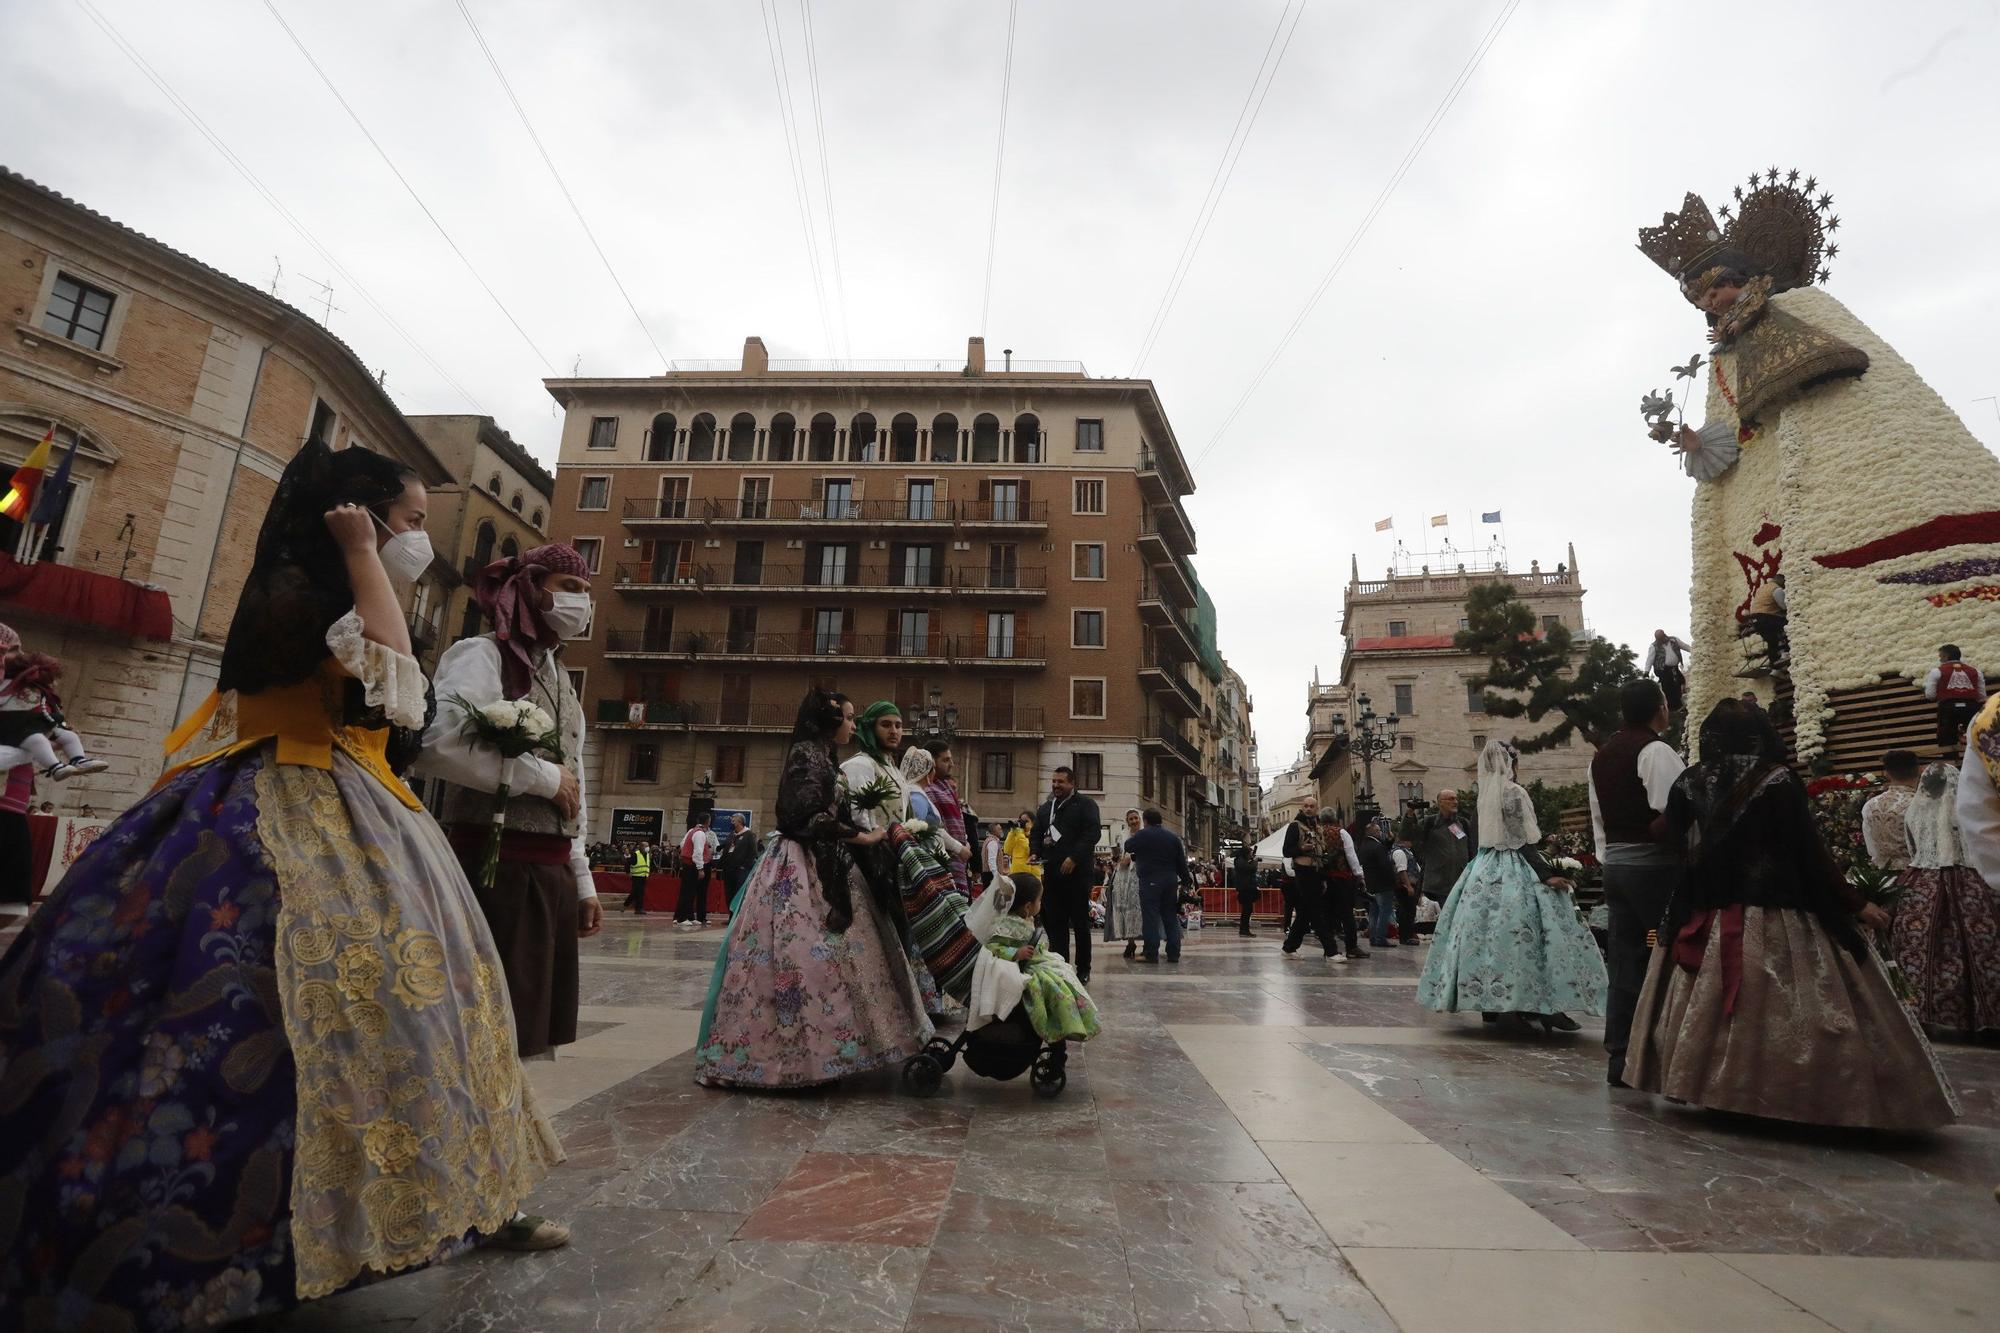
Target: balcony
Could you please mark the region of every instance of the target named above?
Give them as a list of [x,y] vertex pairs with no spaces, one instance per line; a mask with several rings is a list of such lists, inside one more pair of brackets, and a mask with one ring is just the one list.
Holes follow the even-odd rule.
[[952,572],[952,586],[957,595],[1006,599],[1044,597],[1047,591],[1046,569],[1040,567],[1000,569],[975,566],[961,566]]
[[606,697],[596,702],[596,723],[600,729],[627,731],[714,731],[777,734],[789,733],[795,723],[795,707],[779,704],[717,703],[706,701],[632,701]]
[[437,644],[440,633],[440,612],[427,617],[412,612],[406,617],[413,656],[421,657]]
[[704,591],[713,579],[713,566],[684,562],[648,564],[617,563],[613,571],[613,583],[619,592],[629,595],[689,594]]
[[1192,717],[1198,714],[1201,705],[1199,693],[1187,680],[1180,666],[1162,658],[1147,654],[1139,663],[1138,674],[1142,686],[1155,693],[1162,705],[1185,717]]
[[961,709],[957,734],[968,736],[995,738],[1040,739],[1045,735],[1043,710],[1040,706],[1011,705]]
[[763,564],[737,567],[682,563],[674,565],[619,564],[614,571],[614,585],[621,594],[643,600],[675,595],[710,593],[734,597],[765,595],[822,597],[834,593],[897,597],[952,595],[1003,600],[1041,599],[1048,593],[1045,568],[997,570],[982,566],[965,566],[955,570],[936,565],[926,574],[897,567],[843,571],[843,577],[833,580],[823,566],[811,564]]
[[651,527],[695,526],[705,522],[704,502],[696,501],[683,497],[678,499],[636,498],[626,500],[623,507],[623,520],[629,526],[645,525]]
[[1189,776],[1202,777],[1200,749],[1165,717],[1156,715],[1148,720],[1145,731],[1139,737],[1140,748],[1157,753],[1181,765]]
[[1196,534],[1192,523],[1178,501],[1152,507],[1142,519],[1141,538],[1142,542],[1155,535],[1162,540],[1172,552],[1184,557],[1190,557],[1196,553]]
[[1048,523],[1048,503],[1044,501],[1000,500],[962,500],[952,502],[956,524],[960,526],[1016,529],[1025,527],[1046,528]]
[[1138,550],[1149,566],[1145,580],[1147,585],[1156,587],[1178,607],[1192,611],[1197,603],[1197,590],[1190,571],[1170,550],[1164,540],[1156,534],[1149,536],[1142,534],[1137,545]]
[[668,529],[701,526],[746,529],[811,528],[819,530],[886,529],[901,531],[944,529],[963,526],[1009,529],[1046,528],[1049,519],[1047,501],[989,500],[810,500],[758,498],[658,499],[635,498],[624,502],[623,523],[636,530]]
[[1144,621],[1154,627],[1168,631],[1171,636],[1168,641],[1178,646],[1188,659],[1193,660],[1199,658],[1199,638],[1192,624],[1174,604],[1162,596],[1159,585],[1149,578],[1142,581],[1139,593],[1138,608]]
[[607,630],[606,659],[738,662],[782,662],[836,657],[860,663],[1037,669],[1047,666],[1043,636],[946,635],[935,631],[923,636],[846,632],[824,635],[813,633],[796,634],[683,631],[669,636],[642,630]]

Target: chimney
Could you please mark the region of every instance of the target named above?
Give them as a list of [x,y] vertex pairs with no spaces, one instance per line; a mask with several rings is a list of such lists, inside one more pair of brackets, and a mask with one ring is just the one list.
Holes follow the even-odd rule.
[[769,356],[761,337],[751,336],[746,338],[743,350],[741,370],[745,373],[767,373],[769,369]]
[[968,338],[967,361],[967,374],[984,374],[986,370],[986,360],[983,337],[973,336]]

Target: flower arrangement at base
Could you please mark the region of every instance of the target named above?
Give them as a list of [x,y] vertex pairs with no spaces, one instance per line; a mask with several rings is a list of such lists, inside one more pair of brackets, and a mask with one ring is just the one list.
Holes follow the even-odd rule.
[[1884,786],[1884,779],[1868,772],[1824,775],[1809,782],[1806,789],[1815,825],[1841,871],[1852,883],[1859,872],[1877,873],[1866,852],[1862,831],[1861,810],[1864,803]]
[[512,761],[531,754],[561,765],[564,759],[557,725],[545,710],[528,700],[501,700],[477,706],[459,695],[448,700],[463,711],[466,719],[461,735],[494,748],[503,756],[502,780],[496,790],[493,819],[477,886],[487,888],[495,886],[510,783],[508,777]]

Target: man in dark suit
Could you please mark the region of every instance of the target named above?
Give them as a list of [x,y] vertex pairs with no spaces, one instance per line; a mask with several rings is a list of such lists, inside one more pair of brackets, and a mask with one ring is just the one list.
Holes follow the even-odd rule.
[[[1091,932],[1089,897],[1095,849],[1101,835],[1098,809],[1093,800],[1076,792],[1072,770],[1067,766],[1057,766],[1051,778],[1051,795],[1035,813],[1030,846],[1040,855],[1044,887],[1040,918],[1049,938],[1049,948],[1071,960],[1080,980],[1087,983],[1090,972]],[[1076,935],[1075,955],[1069,953],[1072,927]]]
[[1163,827],[1161,811],[1148,807],[1142,816],[1143,828],[1127,840],[1124,848],[1132,857],[1139,881],[1144,949],[1137,961],[1157,965],[1164,938],[1167,963],[1179,962],[1182,937],[1178,909],[1178,893],[1183,887],[1192,890],[1194,883],[1185,848],[1178,836]]

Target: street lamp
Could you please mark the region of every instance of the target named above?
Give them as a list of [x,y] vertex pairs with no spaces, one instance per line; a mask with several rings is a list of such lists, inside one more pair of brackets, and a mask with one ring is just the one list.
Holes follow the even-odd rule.
[[941,689],[933,687],[929,692],[927,705],[916,720],[916,730],[919,740],[939,740],[948,744],[956,740],[959,714],[958,705],[944,701]]
[[1357,799],[1357,815],[1367,817],[1380,811],[1374,796],[1372,781],[1372,764],[1376,759],[1385,757],[1394,749],[1400,718],[1393,712],[1383,719],[1374,712],[1370,697],[1364,693],[1356,698],[1359,711],[1354,729],[1350,735],[1343,715],[1336,715],[1334,722],[1336,736],[1347,736],[1350,751],[1361,758],[1364,770],[1362,790]]

